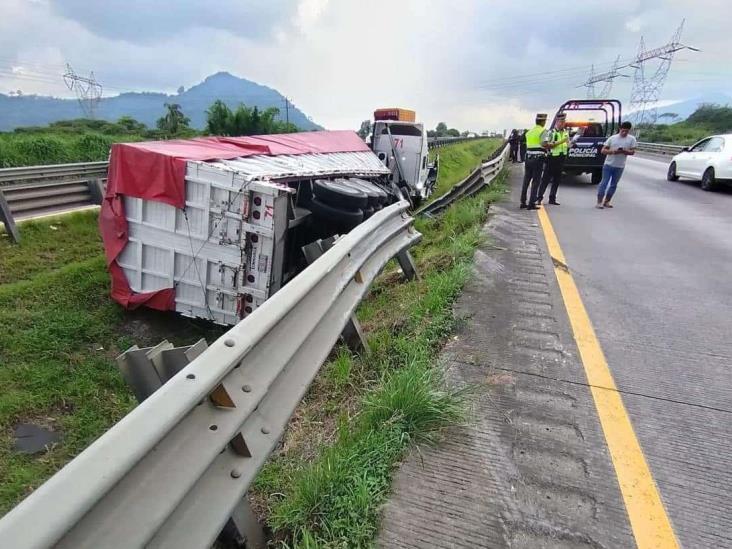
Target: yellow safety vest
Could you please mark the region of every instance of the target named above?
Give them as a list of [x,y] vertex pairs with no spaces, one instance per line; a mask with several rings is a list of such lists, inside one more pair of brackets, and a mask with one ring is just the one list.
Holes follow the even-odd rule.
[[544,126],[536,125],[530,130],[526,134],[526,140],[527,150],[540,151],[544,151],[544,149],[541,145],[541,137],[544,131]]
[[[562,144],[551,149],[550,152],[551,156],[567,155],[568,151],[568,143],[566,142]],[[552,135],[551,141],[555,142],[559,141],[563,139],[568,139],[569,135],[568,130],[553,130]]]

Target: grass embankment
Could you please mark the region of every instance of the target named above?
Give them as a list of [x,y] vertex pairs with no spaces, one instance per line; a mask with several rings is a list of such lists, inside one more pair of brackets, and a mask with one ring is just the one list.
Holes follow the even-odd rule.
[[412,251],[422,277],[419,281],[400,283],[395,271],[386,270],[358,311],[372,351],[370,355],[356,357],[343,350],[323,368],[286,435],[282,450],[269,462],[257,480],[253,497],[283,547],[370,547],[378,529],[379,509],[388,496],[393,468],[411,444],[433,440],[439,429],[464,419],[464,395],[447,390],[436,362],[440,348],[455,326],[451,308],[469,274],[473,252],[481,240],[481,227],[487,216],[487,205],[504,194],[503,175],[491,189],[456,205],[436,220],[418,219],[416,225],[425,240]]
[[[174,316],[148,312],[126,313],[109,299],[109,281],[97,228],[97,213],[89,211],[47,220],[23,223],[21,246],[10,244],[6,236],[0,237],[0,403],[0,516],[134,407],[136,401],[118,373],[114,357],[134,343],[142,345],[154,344],[166,337],[178,344],[190,343],[203,336],[211,340],[222,330]],[[62,433],[61,441],[42,455],[30,456],[13,452],[13,426],[20,422],[31,422]]]
[[457,183],[466,177],[501,144],[501,140],[491,138],[465,142],[430,151],[430,160],[439,155],[440,160],[438,181],[432,199],[440,196],[449,190]]

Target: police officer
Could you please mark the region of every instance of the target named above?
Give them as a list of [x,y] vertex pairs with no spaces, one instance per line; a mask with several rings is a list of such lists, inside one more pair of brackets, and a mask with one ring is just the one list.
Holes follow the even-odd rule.
[[538,195],[538,203],[541,204],[547,187],[551,181],[551,187],[549,197],[549,204],[560,205],[556,200],[557,190],[561,180],[563,167],[568,153],[569,138],[569,134],[565,127],[566,113],[558,113],[556,116],[556,126],[553,131],[548,132],[545,136],[544,146],[548,149],[548,157],[542,180],[541,186]]
[[[541,142],[549,140],[544,128],[547,118],[547,114],[540,113],[536,115],[535,126],[525,133],[526,148],[525,159],[524,176],[521,194],[521,202],[520,207],[531,210],[536,209],[537,197],[542,178],[542,174],[547,152],[545,147]],[[528,207],[526,202],[529,185],[531,186]]]

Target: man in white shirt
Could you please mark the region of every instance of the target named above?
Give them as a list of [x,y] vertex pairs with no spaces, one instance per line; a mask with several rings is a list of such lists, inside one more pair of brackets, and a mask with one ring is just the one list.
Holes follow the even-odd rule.
[[627,156],[634,155],[637,142],[635,137],[629,134],[632,124],[628,121],[621,123],[619,133],[608,138],[604,144],[601,152],[606,155],[602,171],[602,179],[598,187],[597,201],[596,208],[601,209],[613,207],[610,202],[615,192],[625,166]]

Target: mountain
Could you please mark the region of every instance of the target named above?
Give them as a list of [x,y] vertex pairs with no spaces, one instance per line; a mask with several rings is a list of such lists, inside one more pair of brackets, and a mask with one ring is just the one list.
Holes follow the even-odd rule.
[[681,100],[658,108],[659,122],[663,123],[671,120],[667,118],[659,118],[663,113],[674,113],[678,115],[678,118],[673,120],[674,122],[684,120],[690,116],[701,104],[708,103],[718,104],[723,106],[728,105],[732,105],[732,96],[721,93],[716,93],[685,100]]
[[[285,119],[285,97],[276,90],[226,72],[220,72],[208,77],[202,82],[179,94],[172,95],[156,92],[133,92],[102,98],[97,109],[97,118],[113,121],[125,115],[130,116],[152,128],[158,118],[164,114],[164,103],[179,103],[186,116],[190,117],[192,127],[202,130],[205,124],[205,112],[216,99],[221,99],[233,108],[242,103],[262,109],[273,107],[280,109],[280,118]],[[76,100],[39,96],[11,96],[0,94],[0,131],[8,131],[20,126],[43,126],[58,120],[78,118],[84,116]],[[323,129],[291,104],[289,110],[289,120],[303,130]]]

